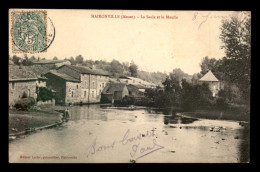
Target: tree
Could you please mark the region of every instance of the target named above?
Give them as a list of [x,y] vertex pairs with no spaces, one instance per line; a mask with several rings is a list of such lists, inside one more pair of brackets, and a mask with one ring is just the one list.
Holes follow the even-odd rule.
[[15,55],[12,57],[12,61],[15,63],[13,64],[20,65],[21,61],[21,58]]
[[195,74],[194,73],[192,77],[191,81],[192,79],[192,84],[194,85],[198,84],[199,80],[203,75],[200,73],[196,73]]
[[194,110],[202,106],[205,106],[210,105],[210,98],[212,94],[207,84],[201,84],[203,85],[198,84],[194,85],[190,84],[184,80],[182,80],[181,100],[181,105],[183,109],[188,110]]
[[137,77],[137,73],[138,67],[134,62],[132,62],[129,67],[129,71],[132,77]]
[[59,59],[55,56],[54,58],[53,56],[53,60],[57,60]]
[[71,64],[71,65],[75,65],[76,63],[75,59],[74,59],[72,56],[69,60]]
[[35,56],[32,56],[28,59],[31,61],[35,61],[36,60]]
[[75,59],[77,64],[82,64],[84,61],[84,57],[83,59],[82,55],[78,55]]
[[32,61],[30,61],[27,55],[28,54],[24,54],[24,58],[21,63],[23,64],[21,65],[28,66],[33,64]]
[[207,56],[203,58],[201,63],[200,64],[201,70],[201,74],[204,75],[210,70],[214,72],[214,68],[217,62],[218,61],[214,58],[210,58]]
[[172,80],[176,79],[179,83],[183,80],[181,79],[187,79],[192,77],[182,71],[180,68],[176,68],[178,69],[173,69],[173,70],[169,75],[171,79]]
[[251,61],[251,18],[250,13],[245,12],[242,17],[234,16],[228,19],[223,20],[222,22],[220,39],[221,39],[224,45],[220,48],[225,49],[226,56],[223,60],[223,65],[225,69],[225,76],[231,83],[236,83],[239,88],[243,93],[243,97],[249,100],[250,96],[250,72],[251,65],[250,67]]
[[111,63],[110,64],[111,66],[110,71],[113,76],[118,76],[122,74],[123,72],[123,68],[122,64],[118,61],[114,59],[113,59]]

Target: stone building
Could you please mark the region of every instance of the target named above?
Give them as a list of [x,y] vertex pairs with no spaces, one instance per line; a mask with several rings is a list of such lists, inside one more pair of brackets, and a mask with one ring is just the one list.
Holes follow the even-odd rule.
[[9,67],[9,105],[10,107],[14,106],[14,104],[24,96],[27,97],[31,97],[35,99],[36,101],[37,95],[37,90],[36,92],[37,87],[46,87],[46,80],[47,78],[36,73],[28,66],[21,66],[10,64]]
[[129,89],[129,96],[136,97],[144,97],[145,89],[145,87],[140,85],[136,85],[128,84],[127,86],[126,84],[128,91]]
[[98,103],[100,102],[102,90],[104,89],[109,79],[109,75],[105,72],[100,70],[94,70],[90,68],[81,66],[63,65],[56,69],[56,71],[51,71],[44,75],[48,78],[47,83],[47,87],[56,91],[56,103],[61,104],[77,104]]
[[214,96],[215,98],[218,93],[221,87],[220,82],[214,75],[210,70],[200,79],[199,80],[200,83],[204,83],[208,84],[210,91],[211,89],[212,94],[213,98]]
[[115,101],[119,101],[123,99],[124,97],[129,96],[129,91],[126,85],[127,84],[120,83],[116,83],[110,82],[104,89],[102,92],[102,99],[104,103],[113,103]]
[[128,85],[129,84],[133,85],[142,86],[146,88],[155,88],[156,86],[156,84],[149,82],[146,81],[139,78],[133,77],[123,76],[121,76],[117,79],[122,83],[124,83]]

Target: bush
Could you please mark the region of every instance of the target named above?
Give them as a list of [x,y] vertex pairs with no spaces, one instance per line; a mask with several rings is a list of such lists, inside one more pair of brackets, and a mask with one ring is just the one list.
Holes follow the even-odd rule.
[[37,96],[37,101],[41,101],[46,102],[44,101],[52,100],[54,97],[53,93],[48,89],[45,87],[37,87],[37,93],[38,91]]
[[227,97],[225,90],[221,89],[218,93],[218,97],[220,97],[226,99]]
[[14,106],[16,109],[23,110],[29,110],[34,104],[35,106],[35,100],[32,98],[24,98],[22,99],[17,101]]
[[225,109],[229,106],[228,105],[225,99],[220,97],[221,98],[217,98],[216,103],[216,107],[219,109]]

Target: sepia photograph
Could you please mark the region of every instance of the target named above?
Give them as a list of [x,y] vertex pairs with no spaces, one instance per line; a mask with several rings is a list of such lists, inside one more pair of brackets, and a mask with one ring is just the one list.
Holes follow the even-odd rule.
[[63,9],[13,9],[8,10],[8,46],[9,53],[8,76],[8,130],[9,141],[8,145],[9,163],[250,163],[250,103],[251,81],[251,11],[134,10]]

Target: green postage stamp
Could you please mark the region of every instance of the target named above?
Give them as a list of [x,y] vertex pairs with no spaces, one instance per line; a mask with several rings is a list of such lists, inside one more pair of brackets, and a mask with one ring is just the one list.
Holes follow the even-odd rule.
[[14,11],[11,13],[12,25],[11,29],[12,35],[12,45],[13,45],[12,49],[14,53],[33,53],[45,51],[47,46],[47,11]]

